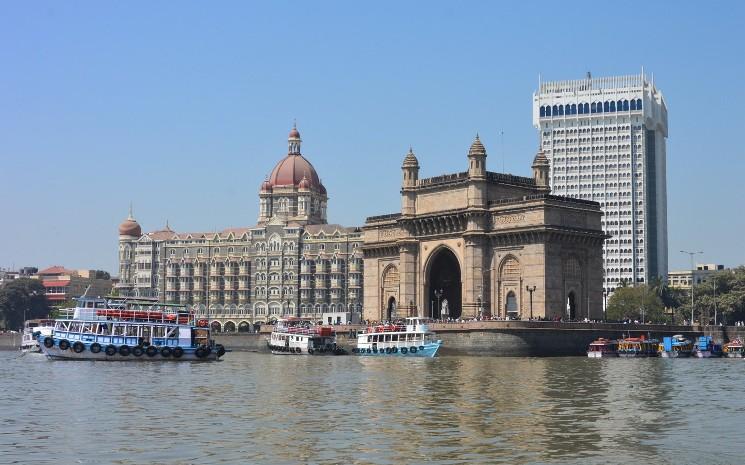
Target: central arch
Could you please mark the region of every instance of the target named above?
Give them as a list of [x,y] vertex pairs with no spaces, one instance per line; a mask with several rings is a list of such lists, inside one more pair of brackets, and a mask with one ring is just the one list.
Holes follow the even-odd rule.
[[573,290],[568,294],[567,303],[567,315],[569,320],[575,320],[577,315],[576,308],[576,303],[575,294]]
[[388,301],[387,310],[387,320],[389,321],[393,321],[393,318],[397,317],[396,316],[396,301],[395,297],[391,296]]
[[[462,313],[462,298],[461,271],[458,259],[450,249],[443,247],[433,255],[428,271],[427,281],[429,285],[427,309],[431,317],[436,319],[447,318],[459,318]],[[443,305],[446,300],[447,308]]]

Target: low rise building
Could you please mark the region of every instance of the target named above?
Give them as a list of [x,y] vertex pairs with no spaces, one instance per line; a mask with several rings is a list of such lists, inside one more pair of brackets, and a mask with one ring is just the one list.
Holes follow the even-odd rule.
[[701,284],[714,274],[725,269],[724,265],[714,264],[697,264],[695,270],[688,270],[670,271],[668,274],[668,287],[686,290],[690,290],[692,281],[697,285]]
[[76,298],[85,294],[89,296],[104,296],[110,294],[112,287],[112,282],[108,273],[97,270],[75,270],[67,269],[62,266],[57,265],[45,269],[38,272],[33,278],[41,280],[45,288],[45,294],[51,306],[60,305],[72,299]]

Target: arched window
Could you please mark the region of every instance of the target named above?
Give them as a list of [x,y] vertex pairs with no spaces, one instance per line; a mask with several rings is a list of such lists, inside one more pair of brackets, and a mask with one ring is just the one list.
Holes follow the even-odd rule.
[[545,117],[546,115],[546,110],[544,106],[541,106],[540,109],[540,117]]
[[597,111],[596,103],[594,101],[591,105],[591,113],[596,113]]
[[588,103],[585,103],[584,106],[584,112],[585,114],[589,114],[590,112],[590,107]]
[[558,115],[558,106],[556,105],[554,105],[552,110],[552,114],[555,116]]
[[615,112],[616,110],[616,103],[615,101],[611,101],[610,104],[610,110],[611,112]]
[[515,294],[513,291],[509,291],[506,297],[505,304],[505,309],[507,316],[514,317],[518,317],[518,312],[517,299]]
[[559,115],[564,115],[564,107],[563,105],[559,105]]
[[577,106],[576,104],[572,104],[571,109],[571,114],[577,114]]
[[551,116],[552,114],[551,108],[550,106],[546,106],[546,116]]
[[632,99],[631,101],[630,108],[632,111],[636,110],[636,100]]
[[624,100],[623,103],[623,111],[629,111],[629,102],[628,100]]
[[579,114],[584,114],[584,106],[581,102],[579,105]]
[[636,103],[637,110],[642,110],[642,100],[637,98]]
[[609,112],[610,110],[609,102],[607,101],[605,101],[603,107],[603,111],[605,112]]

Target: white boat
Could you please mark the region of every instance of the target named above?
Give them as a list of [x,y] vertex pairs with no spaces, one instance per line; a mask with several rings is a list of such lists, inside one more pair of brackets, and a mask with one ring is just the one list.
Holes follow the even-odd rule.
[[387,356],[434,357],[442,344],[442,340],[436,339],[436,335],[429,330],[430,319],[416,317],[410,317],[398,323],[371,326],[357,336],[357,347],[351,351],[355,354],[365,356]]
[[213,361],[225,354],[225,348],[211,340],[207,320],[194,321],[194,315],[179,306],[141,301],[115,301],[98,298],[81,297],[72,318],[57,319],[51,335],[37,337],[43,354],[52,359],[127,361]]
[[53,330],[55,321],[51,319],[36,319],[26,321],[24,325],[20,350],[25,353],[31,352],[35,353],[39,353],[41,352],[38,340],[38,336],[50,336]]
[[347,351],[336,344],[336,334],[334,326],[318,325],[308,318],[291,317],[277,320],[272,332],[267,340],[268,347],[272,354],[281,355],[345,355]]
[[591,343],[588,348],[587,353],[588,358],[599,358],[618,357],[618,345],[617,341],[603,338],[599,338]]

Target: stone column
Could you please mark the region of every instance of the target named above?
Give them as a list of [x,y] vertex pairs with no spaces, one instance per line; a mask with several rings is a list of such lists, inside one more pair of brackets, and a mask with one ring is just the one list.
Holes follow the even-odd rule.
[[[464,235],[465,247],[463,270],[461,270],[462,282],[462,317],[467,318],[477,317],[479,312],[478,296],[484,291],[480,288],[482,281],[484,270],[484,245],[485,241],[483,235]],[[483,295],[481,300],[486,300]]]
[[398,305],[406,306],[408,308],[409,303],[412,302],[418,306],[418,316],[424,316],[422,304],[419,300],[417,273],[418,269],[418,241],[398,241],[400,257],[399,278],[400,288]]

